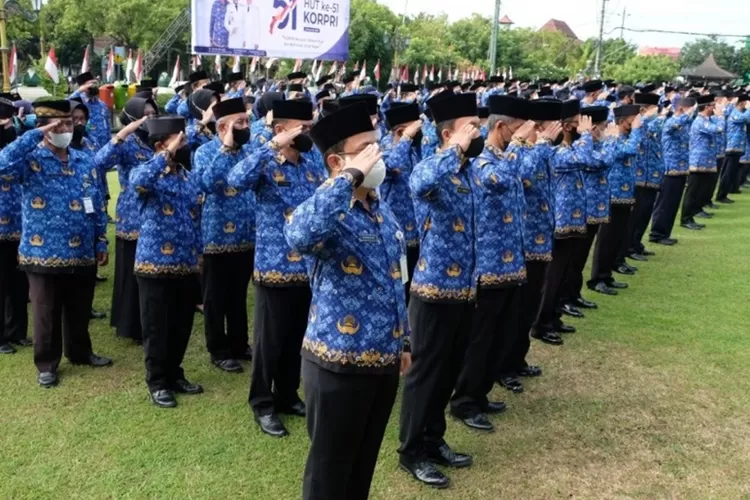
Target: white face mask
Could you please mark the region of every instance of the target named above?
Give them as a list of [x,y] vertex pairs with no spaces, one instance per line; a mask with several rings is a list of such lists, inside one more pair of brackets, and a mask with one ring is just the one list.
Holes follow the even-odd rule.
[[386,171],[386,167],[384,161],[381,159],[374,165],[370,171],[365,177],[364,181],[362,182],[361,186],[370,189],[375,189],[379,187],[385,179]]
[[62,133],[58,134],[54,133],[50,133],[48,138],[50,143],[54,146],[60,149],[67,148],[71,142],[73,137],[73,133],[71,132],[69,133]]

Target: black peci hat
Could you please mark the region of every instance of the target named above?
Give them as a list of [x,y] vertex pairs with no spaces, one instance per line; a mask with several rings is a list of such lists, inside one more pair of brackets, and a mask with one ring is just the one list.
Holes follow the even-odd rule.
[[85,72],[78,75],[75,80],[78,85],[82,85],[90,81],[95,80],[95,78],[91,72]]
[[287,80],[303,79],[307,77],[307,73],[300,71],[296,72],[293,72],[288,74],[286,77]]
[[149,136],[167,136],[184,132],[185,128],[185,121],[182,117],[168,116],[163,117],[156,117],[145,121]]
[[640,112],[640,105],[634,105],[624,105],[614,108],[613,112],[615,117],[616,118],[620,118],[638,115]]
[[646,94],[646,93],[650,93],[656,90],[656,85],[652,84],[645,84],[647,85],[643,85],[640,89],[640,92]]
[[581,86],[581,90],[587,93],[591,93],[600,91],[604,88],[604,83],[600,80],[592,80],[585,83]]
[[342,83],[347,84],[353,82],[356,77],[357,77],[358,73],[356,72],[351,72],[347,74],[342,78]]
[[308,100],[277,100],[272,103],[273,116],[274,120],[279,119],[288,119],[304,121],[308,121],[313,119],[313,108],[312,103]]
[[326,75],[319,78],[316,82],[316,86],[319,87],[325,84],[333,79],[333,75]]
[[[9,99],[0,98],[0,119],[7,119],[11,118],[16,115],[17,109]],[[86,112],[87,116],[88,118],[88,112]]]
[[378,112],[377,96],[370,94],[356,94],[340,98],[339,100],[341,107],[345,107],[357,104],[362,102],[366,104],[368,109],[369,115],[376,115]]
[[477,110],[477,114],[480,119],[486,119],[489,117],[490,111],[489,107],[478,107]]
[[288,84],[286,90],[289,92],[304,92],[304,88],[302,84]]
[[591,117],[593,123],[597,123],[606,122],[609,116],[609,108],[602,106],[592,106],[590,107],[582,108],[580,112],[581,116],[587,116]]
[[419,90],[419,86],[411,83],[402,83],[399,88],[401,93],[407,93],[416,92]]
[[231,83],[243,80],[244,76],[241,72],[235,72],[227,75],[226,79],[227,83]]
[[476,93],[469,93],[455,94],[451,92],[444,92],[427,101],[427,105],[431,112],[435,123],[438,124],[445,121],[452,120],[464,117],[473,117],[477,115]]
[[581,111],[580,101],[576,99],[570,99],[572,100],[563,101],[561,109],[560,119],[563,120],[579,115]]
[[51,118],[65,118],[69,117],[74,106],[69,100],[64,99],[62,100],[38,101],[33,103],[32,105],[35,111],[36,117]]
[[217,120],[226,116],[234,114],[245,114],[244,98],[238,97],[222,101],[214,105],[213,112]]
[[356,104],[339,108],[328,114],[322,118],[311,128],[310,135],[320,152],[324,153],[332,147],[340,142],[358,134],[368,132],[373,132],[374,128],[369,114],[367,105],[364,103],[356,103]]
[[321,116],[325,117],[326,116],[334,112],[339,110],[341,107],[339,102],[335,100],[327,100],[323,102],[321,112]]
[[656,94],[646,93],[634,93],[634,103],[641,105],[659,105],[660,97]]
[[694,106],[697,104],[697,100],[695,98],[691,97],[683,97],[677,102],[677,106],[680,107],[685,107],[689,108]]
[[387,121],[389,128],[392,129],[402,124],[416,121],[420,119],[420,110],[418,104],[414,103],[407,104],[405,103],[395,103],[389,110],[385,112],[385,117]]
[[330,90],[326,89],[319,91],[315,96],[315,100],[318,101],[323,100],[321,99],[326,99],[334,97],[331,92]]
[[217,80],[218,81],[213,81],[203,87],[204,90],[210,90],[219,94],[224,94],[225,92],[225,85],[223,81]]
[[528,113],[528,119],[536,121],[556,121],[560,119],[562,108],[562,101],[553,99],[530,101],[528,105],[529,106]]
[[157,87],[157,83],[155,80],[151,79],[145,79],[140,82],[139,86],[144,89],[152,89]]
[[700,96],[697,98],[697,102],[698,106],[705,106],[710,104],[714,104],[715,96],[709,94],[707,95]]
[[199,81],[204,80],[209,78],[206,72],[201,70],[202,71],[197,71],[190,74],[188,78],[188,80],[191,84]]
[[514,118],[526,120],[529,118],[529,101],[521,98],[502,95],[493,95],[488,98],[489,111],[491,115],[502,115]]
[[497,75],[495,76],[491,76],[488,81],[490,83],[501,83],[504,81],[504,77],[502,76]]

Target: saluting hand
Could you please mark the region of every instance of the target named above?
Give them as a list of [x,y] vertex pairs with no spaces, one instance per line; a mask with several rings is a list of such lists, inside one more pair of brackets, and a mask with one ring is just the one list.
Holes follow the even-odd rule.
[[577,128],[578,132],[582,134],[587,132],[591,132],[593,128],[593,124],[591,116],[581,116],[578,127]]
[[130,123],[119,131],[117,134],[117,138],[123,141],[130,135],[138,129],[149,117],[145,116],[141,118]]
[[548,125],[542,132],[539,136],[540,139],[547,140],[553,142],[557,139],[560,134],[562,130],[562,125],[560,121],[555,121]]
[[365,176],[370,172],[372,168],[382,157],[382,153],[376,144],[370,144],[361,152],[357,155],[347,167],[348,168],[353,168],[362,172]]
[[49,123],[48,124],[38,128],[37,130],[38,130],[44,133],[48,132],[55,128],[60,122],[60,120],[54,120]]
[[167,145],[166,150],[169,154],[171,158],[175,155],[176,151],[186,144],[186,137],[184,132],[181,132]]
[[464,153],[468,150],[472,140],[479,136],[479,131],[473,124],[466,124],[458,131],[452,135],[449,141],[449,145],[458,145]]
[[520,141],[529,140],[531,135],[534,131],[536,124],[533,120],[526,120],[516,131],[512,136],[512,140],[518,140]]
[[290,129],[282,132],[273,137],[273,142],[281,149],[285,148],[292,144],[295,138],[302,133],[303,127],[300,125]]
[[422,121],[418,120],[405,128],[402,135],[410,140],[414,138],[414,137],[420,130],[422,125]]
[[641,115],[637,115],[633,121],[631,127],[633,129],[637,129],[641,128],[642,124],[642,119]]
[[615,138],[619,136],[619,129],[615,123],[611,122],[610,122],[607,126],[604,132],[604,137],[607,138]]
[[207,108],[206,110],[202,112],[202,117],[201,122],[203,125],[207,125],[210,121],[211,123],[213,116],[214,118],[213,108],[216,103],[217,102],[212,102]]
[[233,125],[236,120],[233,119],[227,123],[227,127],[222,136],[221,135],[222,144],[229,149],[234,149],[235,145],[232,129],[233,131]]

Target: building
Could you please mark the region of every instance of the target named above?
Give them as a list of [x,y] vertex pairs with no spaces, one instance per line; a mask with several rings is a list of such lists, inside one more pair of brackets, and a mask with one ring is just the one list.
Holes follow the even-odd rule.
[[566,22],[559,20],[551,19],[541,27],[538,31],[555,32],[561,33],[572,40],[579,40],[576,35]]
[[690,83],[706,83],[710,82],[725,83],[738,78],[736,75],[718,66],[712,52],[703,63],[696,67],[692,68],[683,68],[679,75],[685,77]]
[[681,52],[681,49],[678,47],[639,47],[639,55],[646,56],[659,56],[661,55],[666,56],[675,61],[679,60]]

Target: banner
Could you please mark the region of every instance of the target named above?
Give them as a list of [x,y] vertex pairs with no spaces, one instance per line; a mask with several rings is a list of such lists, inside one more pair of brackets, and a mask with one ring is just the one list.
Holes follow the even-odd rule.
[[337,60],[341,61],[347,59],[349,46],[348,34],[350,9],[350,0],[191,0],[191,17],[192,51],[197,54],[226,55],[304,59]]

